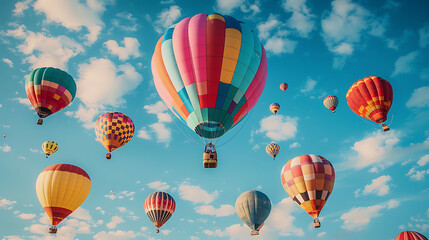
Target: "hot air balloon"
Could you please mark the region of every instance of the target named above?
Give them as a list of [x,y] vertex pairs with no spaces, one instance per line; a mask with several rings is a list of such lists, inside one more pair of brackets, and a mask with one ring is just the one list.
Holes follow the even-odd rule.
[[176,204],[172,196],[165,192],[154,192],[147,197],[144,204],[144,208],[147,215],[157,228],[156,232],[159,233],[159,228],[166,222],[167,222],[174,212],[175,210]]
[[111,159],[111,152],[129,142],[133,136],[135,127],[131,119],[126,115],[119,112],[107,112],[98,118],[95,124],[95,131],[98,141],[109,151],[106,155],[106,159]]
[[5,138],[8,136],[5,134],[2,136]]
[[66,72],[56,68],[48,67],[41,67],[43,68],[38,68],[32,71],[28,76],[25,83],[25,88],[28,98],[36,111],[40,119],[36,123],[42,126],[43,122],[43,119],[52,114],[62,109],[70,104],[76,95],[76,84],[73,78]]
[[348,105],[353,112],[362,117],[370,120],[376,123],[382,124],[383,131],[387,131],[390,129],[384,122],[386,121],[388,112],[391,106],[393,98],[393,92],[391,84],[386,80],[379,77],[373,76],[369,76],[359,80],[352,85],[348,91],[346,96]]
[[48,158],[48,156],[54,153],[58,150],[58,144],[56,142],[52,141],[47,141],[42,144],[42,149],[46,155],[46,158]]
[[394,240],[428,240],[425,236],[417,232],[413,231],[404,231],[397,235]]
[[338,104],[338,99],[337,97],[333,95],[330,95],[326,97],[323,101],[324,106],[328,109],[332,111],[334,114],[335,112],[335,110]]
[[91,181],[89,175],[82,169],[76,166],[68,164],[55,164],[44,169],[39,175],[36,182],[36,192],[39,200],[42,206],[45,210],[51,221],[52,226],[49,229],[49,233],[57,233],[57,225],[65,218],[78,208],[86,199],[91,189]]
[[280,85],[280,89],[285,92],[287,90],[288,86],[288,84],[286,83],[281,83]]
[[267,64],[265,51],[256,34],[245,24],[232,17],[218,14],[198,14],[192,17],[185,18],[177,24],[168,28],[163,36],[159,39],[154,52],[151,66],[156,88],[160,96],[175,116],[184,123],[199,136],[206,139],[214,139],[220,137],[239,122],[256,104],[265,87],[267,72]]
[[274,143],[271,143],[267,145],[266,150],[267,154],[271,156],[271,158],[272,156],[274,161],[275,159],[275,158],[279,152],[280,150],[280,146],[278,144]]
[[259,235],[259,231],[263,225],[265,221],[269,215],[271,210],[271,202],[267,196],[263,193],[255,190],[251,190],[243,193],[237,198],[235,205],[236,212],[239,218],[252,229],[251,235]]
[[277,103],[272,103],[269,108],[271,109],[269,110],[275,114],[279,111],[280,107],[281,106]]
[[335,172],[331,163],[321,156],[310,154],[296,157],[288,161],[284,166],[281,172],[281,179],[283,187],[292,200],[294,201],[309,214],[314,218],[314,227],[316,228],[320,227],[320,222],[318,218],[319,214],[333,190],[335,179]]

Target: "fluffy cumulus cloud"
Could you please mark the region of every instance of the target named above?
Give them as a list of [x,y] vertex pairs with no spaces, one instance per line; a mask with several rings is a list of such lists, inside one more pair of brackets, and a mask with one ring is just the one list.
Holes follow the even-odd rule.
[[36,214],[30,214],[22,213],[20,214],[16,217],[23,219],[34,219],[36,216]]
[[223,14],[228,14],[232,13],[235,9],[245,4],[245,0],[217,0],[217,9]]
[[381,211],[395,208],[399,206],[399,202],[396,200],[390,200],[390,201],[376,205],[365,207],[357,207],[353,208],[349,211],[341,215],[340,219],[344,221],[342,227],[343,228],[352,231],[361,231],[366,228],[369,223],[370,223],[371,219],[382,216]]
[[[91,234],[91,226],[88,222],[73,218],[69,217],[62,222],[61,226],[58,230],[56,237],[63,240],[72,240],[76,239],[76,234]],[[47,230],[48,226],[51,222],[45,213],[40,214],[39,222],[42,224],[36,223],[24,228],[24,230],[37,235],[41,235],[44,237],[34,236],[34,239],[49,239],[50,237],[46,230]]]
[[12,151],[11,147],[9,145],[5,144],[2,146],[0,146],[0,151],[7,152],[8,152]]
[[416,108],[429,107],[429,86],[423,86],[425,87],[421,87],[414,90],[409,100],[407,101],[406,106],[409,108]]
[[30,110],[34,110],[34,109],[29,99],[27,98],[23,98],[17,97],[19,98],[13,98],[14,101],[16,101],[25,106]]
[[106,1],[96,0],[91,0],[83,2],[78,0],[37,0],[34,4],[34,9],[44,14],[46,17],[47,22],[53,22],[58,23],[68,29],[75,31],[81,31],[84,26],[88,32],[85,36],[87,40],[86,44],[90,45],[96,41],[104,25],[104,24],[101,18],[105,10],[105,5],[114,2],[110,0]]
[[169,27],[180,17],[181,17],[181,9],[178,5],[173,5],[168,8],[163,9],[159,14],[158,13],[157,19],[154,23],[154,30],[160,34],[162,33]]
[[153,114],[157,116],[157,122],[154,123],[147,126],[142,127],[138,132],[138,137],[149,140],[152,139],[152,136],[155,135],[158,143],[165,143],[167,147],[171,139],[171,128],[165,124],[173,121],[171,117],[168,113],[168,109],[166,105],[161,101],[159,101],[154,104],[150,105],[145,105],[144,108],[149,114]]
[[356,192],[355,190],[355,196],[360,196],[361,194],[366,195],[370,194],[374,194],[378,196],[383,196],[387,195],[390,191],[390,189],[389,182],[393,179],[388,175],[384,175],[372,180],[371,184],[366,185],[361,193],[360,189],[359,188]]
[[13,201],[3,198],[0,197],[0,208],[4,208],[8,209],[12,208],[12,205],[16,204],[16,201]]
[[210,193],[203,189],[199,186],[194,185],[190,185],[185,183],[185,184],[180,185],[178,189],[180,198],[184,200],[190,201],[194,203],[194,204],[201,203],[208,204],[215,200],[219,195],[219,192],[217,191]]
[[137,18],[134,17],[131,13],[127,12],[120,12],[116,14],[116,18],[112,18],[111,21],[112,25],[115,27],[127,32],[135,32],[137,31],[139,26],[137,23]]
[[154,182],[150,182],[152,183],[147,184],[149,188],[156,189],[154,190],[160,191],[164,191],[169,189],[170,187],[166,182],[156,181]]
[[235,212],[235,207],[231,205],[227,204],[224,204],[219,207],[220,208],[215,208],[214,206],[208,205],[199,206],[195,208],[196,212],[203,215],[213,215],[217,217],[221,217],[233,215]]
[[289,148],[294,149],[292,148],[297,148],[301,147],[301,144],[297,142],[295,142],[291,144],[290,143]]
[[370,134],[359,141],[355,142],[351,148],[352,150],[350,155],[346,156],[347,160],[340,165],[340,168],[348,169],[349,168],[361,169],[370,167],[372,172],[376,172],[392,165],[401,160],[405,156],[410,156],[428,148],[429,146],[429,138],[420,143],[412,143],[408,146],[400,146],[400,138],[403,133],[393,130],[387,132],[375,132]]
[[13,10],[13,15],[16,16],[22,16],[24,11],[28,9],[30,4],[33,0],[22,0],[24,1],[19,1],[16,3],[15,4],[15,8]]
[[345,58],[343,57],[353,54],[355,48],[358,43],[360,43],[362,36],[370,35],[379,37],[383,35],[387,24],[388,24],[386,17],[379,17],[369,11],[362,6],[350,0],[334,0],[331,4],[333,9],[325,13],[322,19],[322,35],[328,49],[336,55],[334,62],[334,67],[339,68],[343,66]]
[[395,62],[394,67],[395,67],[393,72],[391,76],[394,77],[400,74],[410,73],[415,69],[414,62],[418,56],[419,54],[419,52],[417,51],[413,51],[404,56],[399,57]]
[[258,35],[261,41],[265,41],[264,48],[269,52],[274,54],[293,53],[295,49],[297,42],[288,38],[289,32],[286,28],[286,24],[281,21],[277,15],[270,14],[268,20],[257,25]]
[[84,49],[81,44],[66,36],[62,35],[55,37],[46,35],[40,32],[37,33],[27,30],[25,26],[21,25],[15,29],[9,30],[4,35],[25,41],[23,43],[17,46],[18,51],[26,55],[22,62],[31,64],[31,68],[35,68],[47,66],[57,67],[61,69],[67,70],[67,64],[70,59],[71,58],[84,51]]
[[79,65],[77,84],[80,90],[77,92],[77,96],[83,104],[80,105],[78,110],[73,114],[69,114],[72,116],[79,119],[79,121],[83,122],[85,127],[89,129],[94,127],[94,118],[103,110],[107,107],[119,107],[126,104],[125,95],[134,90],[140,84],[143,79],[141,75],[136,70],[132,65],[127,63],[117,66],[113,62],[108,59],[100,58],[91,58],[88,63],[84,63]]
[[114,216],[112,217],[110,222],[106,224],[106,227],[110,229],[116,228],[117,225],[121,223],[125,222],[121,217],[117,216]]
[[317,85],[317,81],[314,80],[310,78],[308,78],[303,89],[300,90],[300,92],[305,93],[312,92],[310,91],[314,90],[315,86]]
[[10,59],[6,58],[2,58],[2,61],[7,64],[10,68],[13,68],[13,63]]
[[295,138],[297,133],[298,121],[298,117],[294,117],[284,116],[279,114],[277,115],[272,115],[268,117],[263,118],[260,122],[260,129],[254,132],[260,134],[265,134],[265,136],[273,140],[278,141],[283,141]]
[[425,179],[425,175],[429,174],[429,169],[423,169],[429,162],[429,155],[424,155],[418,160],[416,165],[411,168],[406,175],[410,177],[410,179],[418,181],[422,181]]
[[297,31],[301,37],[308,37],[309,33],[314,29],[315,23],[315,17],[307,6],[306,4],[306,0],[283,0],[282,6],[286,12],[292,13],[292,16],[288,19],[287,23],[288,27]]
[[112,200],[119,199],[123,199],[128,198],[130,200],[134,200],[134,198],[135,192],[125,191],[121,191],[117,192],[113,192],[107,195],[103,195],[107,198]]
[[107,48],[111,54],[118,56],[120,60],[125,61],[123,60],[127,60],[131,57],[137,58],[141,56],[142,55],[139,49],[140,45],[138,40],[136,38],[128,37],[124,37],[124,40],[122,41],[123,47],[119,46],[116,40],[109,40],[104,43],[105,47],[107,47]]

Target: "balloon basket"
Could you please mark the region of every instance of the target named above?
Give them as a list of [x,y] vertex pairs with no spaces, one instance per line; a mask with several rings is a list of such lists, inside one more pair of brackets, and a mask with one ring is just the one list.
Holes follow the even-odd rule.
[[107,153],[106,155],[106,159],[111,159],[111,153]]
[[319,220],[317,219],[315,219],[314,222],[314,228],[320,228],[321,225]]
[[382,126],[383,131],[385,132],[390,130],[390,128],[387,124],[383,123]]
[[58,229],[57,230],[56,226],[53,226],[49,228],[49,233],[52,234],[56,234]]
[[38,125],[42,125],[43,123],[43,119],[38,119],[37,123]]
[[216,152],[212,152],[210,153],[204,152],[203,155],[203,167],[206,168],[216,168],[217,166],[217,154]]
[[159,233],[159,229],[158,230],[157,228],[156,233]]
[[259,235],[259,232],[257,231],[252,231],[251,234],[252,236]]

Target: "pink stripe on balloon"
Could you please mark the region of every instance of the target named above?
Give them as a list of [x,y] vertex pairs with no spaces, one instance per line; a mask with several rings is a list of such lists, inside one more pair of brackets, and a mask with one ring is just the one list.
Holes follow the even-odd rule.
[[191,85],[195,82],[195,78],[193,69],[193,65],[191,57],[190,48],[188,28],[189,23],[192,18],[188,17],[179,22],[174,29],[172,41],[173,41],[173,49],[179,71],[185,86]]

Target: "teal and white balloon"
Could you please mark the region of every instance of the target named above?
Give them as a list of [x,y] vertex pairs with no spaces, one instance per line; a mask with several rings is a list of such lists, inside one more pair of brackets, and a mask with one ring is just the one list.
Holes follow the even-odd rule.
[[259,235],[259,231],[262,226],[269,215],[271,210],[271,202],[269,198],[263,193],[255,190],[251,190],[243,193],[237,198],[235,206],[236,212],[239,218],[252,229],[251,235]]

